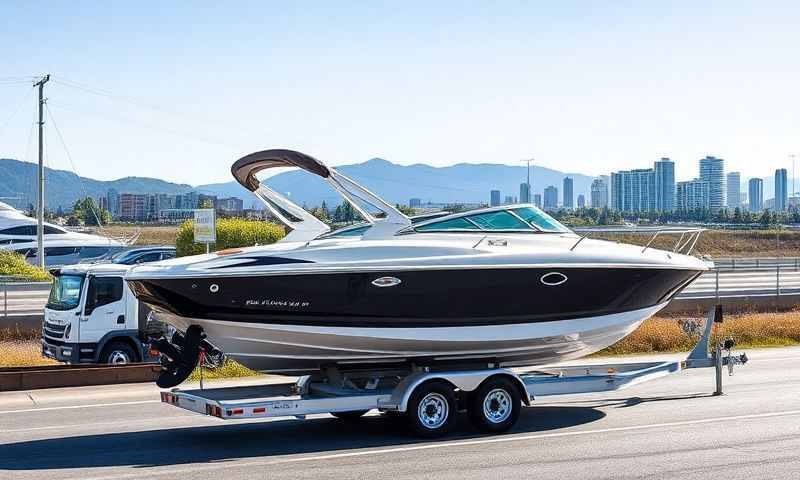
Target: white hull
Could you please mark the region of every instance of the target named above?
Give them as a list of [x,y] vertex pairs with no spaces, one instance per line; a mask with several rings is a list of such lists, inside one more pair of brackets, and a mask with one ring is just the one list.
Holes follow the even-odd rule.
[[665,307],[666,303],[652,307],[621,313],[559,321],[504,325],[416,328],[375,328],[304,326],[251,323],[184,318],[162,313],[158,316],[183,331],[191,324],[200,325],[208,336],[208,340],[234,360],[253,370],[277,373],[298,374],[316,371],[322,365],[337,363],[380,363],[423,358],[432,361],[478,358],[497,360],[505,366],[522,365],[541,365],[583,357],[613,344],[628,335],[644,321]]

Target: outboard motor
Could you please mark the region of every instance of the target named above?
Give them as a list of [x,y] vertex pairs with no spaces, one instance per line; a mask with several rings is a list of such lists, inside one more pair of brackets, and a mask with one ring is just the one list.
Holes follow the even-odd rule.
[[203,362],[203,367],[217,368],[224,363],[224,354],[206,340],[206,336],[201,327],[196,325],[190,325],[184,335],[176,330],[169,341],[164,337],[159,338],[152,342],[151,349],[158,351],[161,355],[161,363],[162,371],[155,383],[161,388],[173,388],[187,379],[198,365],[202,356]]

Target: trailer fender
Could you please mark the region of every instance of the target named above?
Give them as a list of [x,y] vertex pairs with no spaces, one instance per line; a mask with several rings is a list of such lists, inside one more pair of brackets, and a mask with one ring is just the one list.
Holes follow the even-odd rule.
[[494,369],[489,370],[454,372],[416,372],[404,378],[397,386],[392,393],[392,399],[387,405],[395,408],[386,408],[405,413],[410,398],[416,388],[426,382],[433,380],[442,380],[451,384],[455,388],[465,392],[470,392],[475,390],[488,378],[499,376],[510,378],[518,388],[525,405],[530,405],[530,397],[523,382],[518,375],[508,369]]

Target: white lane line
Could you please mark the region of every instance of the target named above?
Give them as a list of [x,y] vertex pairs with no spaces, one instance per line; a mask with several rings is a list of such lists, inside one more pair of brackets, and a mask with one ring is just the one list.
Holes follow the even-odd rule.
[[789,410],[787,411],[719,417],[685,421],[658,423],[651,424],[590,430],[499,437],[481,439],[390,448],[299,457],[284,458],[273,460],[232,463],[205,465],[189,468],[170,468],[160,471],[151,471],[95,477],[88,477],[84,474],[79,477],[71,477],[77,480],[116,480],[128,478],[137,479],[147,477],[170,475],[170,476],[241,467],[263,467],[275,465],[359,457],[373,456],[422,450],[430,450],[446,448],[538,440],[551,438],[570,437],[650,429],[667,428],[730,421],[800,415],[800,410]]
[[117,406],[156,403],[161,403],[161,400],[145,400],[143,401],[119,402],[115,403],[93,404],[64,406],[23,409],[0,411],[0,415],[5,414],[25,413],[32,412],[48,411],[61,410],[74,409]]
[[[0,435],[11,433],[16,433],[49,430],[61,430],[75,428],[80,428],[85,429],[88,427],[94,428],[101,427],[107,427],[115,425],[122,425],[126,426],[133,425],[145,425],[154,423],[158,423],[162,428],[166,426],[164,418],[150,418],[152,419],[118,421],[110,422],[96,422],[77,424],[56,425],[48,426],[0,430]],[[206,425],[194,425],[198,427],[218,425],[218,419],[210,417],[192,415],[183,417],[170,418],[168,422],[181,424],[197,422],[198,418],[212,421]],[[140,432],[138,429],[129,433]],[[126,433],[117,431],[115,433]]]

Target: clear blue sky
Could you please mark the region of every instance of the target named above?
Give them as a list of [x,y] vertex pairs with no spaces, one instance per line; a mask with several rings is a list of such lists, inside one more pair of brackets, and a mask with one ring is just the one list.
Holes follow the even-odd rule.
[[[194,184],[230,180],[229,165],[239,156],[268,147],[297,148],[332,164],[360,162],[378,156],[400,164],[510,163],[533,156],[539,164],[569,172],[604,174],[613,170],[645,167],[663,155],[676,160],[679,180],[695,177],[698,158],[710,154],[726,158],[728,170],[741,170],[744,176],[770,176],[776,167],[792,168],[787,155],[800,152],[800,2],[566,2],[122,2],[12,1],[0,2],[0,157],[35,159],[29,140],[35,105],[30,87],[14,77],[53,73],[47,92],[51,108],[80,174],[105,179],[139,174]],[[54,168],[71,168],[54,132],[50,132],[48,163]],[[4,125],[19,104],[20,111]]]

